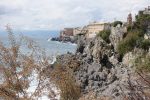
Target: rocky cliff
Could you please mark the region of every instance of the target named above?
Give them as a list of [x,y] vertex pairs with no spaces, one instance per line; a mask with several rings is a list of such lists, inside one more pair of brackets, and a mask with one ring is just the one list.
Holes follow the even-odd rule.
[[[71,54],[62,55],[57,58],[57,63],[61,64],[63,66],[69,66],[72,70],[73,68],[73,73],[77,82],[81,88],[83,94],[87,94],[91,92],[93,92],[95,96],[96,99],[93,100],[102,100],[99,98],[103,97],[107,97],[111,100],[123,100],[129,97],[131,100],[138,95],[137,94],[138,92],[140,96],[141,95],[141,91],[139,91],[137,87],[140,86],[141,90],[147,85],[143,85],[143,88],[141,84],[146,84],[139,81],[138,82],[139,77],[136,76],[135,70],[133,70],[132,66],[128,66],[128,64],[120,62],[119,58],[120,59],[118,54],[114,50],[112,45],[106,43],[101,37],[97,37],[92,39],[87,40],[84,36],[80,36],[78,40],[78,44],[77,51],[75,55]],[[143,94],[142,97],[138,96],[138,100],[143,100]],[[84,98],[83,100],[92,100],[85,97]]]

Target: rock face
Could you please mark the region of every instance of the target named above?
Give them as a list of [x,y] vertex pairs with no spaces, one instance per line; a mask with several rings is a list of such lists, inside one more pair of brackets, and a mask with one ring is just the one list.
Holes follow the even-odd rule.
[[[75,72],[76,79],[77,81],[80,85],[84,93],[88,93],[89,91],[93,91],[97,93],[97,95],[102,96],[112,96],[117,99],[120,94],[121,96],[121,92],[118,86],[120,85],[124,86],[123,85],[124,83],[123,81],[121,85],[120,82],[120,80],[123,80],[127,82],[128,77],[128,71],[125,67],[125,65],[124,65],[117,60],[118,59],[113,50],[111,45],[108,44],[103,40],[99,37],[96,38],[92,40],[86,40],[83,42],[87,45],[84,48],[83,53],[77,52],[78,58],[80,58],[79,60],[82,62],[79,68],[79,70]],[[124,78],[125,76],[126,78],[126,79]]]
[[[77,51],[75,55],[71,54],[69,54],[63,55],[57,58],[57,61],[62,64],[64,65],[68,65],[70,68],[70,65],[72,62],[74,66],[75,64],[73,71],[76,81],[80,86],[82,90],[82,93],[86,94],[92,91],[96,94],[97,98],[100,97],[110,97],[111,99],[112,100],[123,100],[124,95],[128,95],[129,96],[133,94],[130,94],[130,90],[128,89],[127,88],[129,84],[129,82],[132,83],[137,84],[135,80],[137,80],[131,76],[134,76],[134,71],[130,69],[132,68],[126,66],[126,64],[122,64],[124,63],[118,61],[118,56],[115,52],[112,46],[106,43],[103,39],[99,37],[93,38],[95,39],[88,40],[83,37],[80,37],[79,41],[78,39],[78,46]],[[77,61],[77,63],[74,63],[71,61]],[[98,100],[100,99],[96,99],[94,100]]]
[[85,40],[86,40],[85,36],[78,36],[77,39],[77,50],[75,51],[82,53],[83,53],[84,47],[85,49],[86,44]]
[[122,62],[123,64],[129,67],[133,67],[133,65],[135,61],[136,58],[143,55],[141,54],[144,54],[144,50],[136,48],[131,52],[129,52],[124,55]]
[[111,33],[109,38],[111,42],[114,47],[115,50],[117,50],[117,47],[119,43],[123,38],[126,32],[127,32],[127,28],[124,26],[120,26],[119,24],[115,27],[111,27]]

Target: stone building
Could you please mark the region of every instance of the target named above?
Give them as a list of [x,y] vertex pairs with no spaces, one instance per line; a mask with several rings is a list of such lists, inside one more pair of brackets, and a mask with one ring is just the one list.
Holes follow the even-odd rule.
[[73,28],[63,28],[65,29],[61,31],[60,34],[60,38],[68,38],[73,37]]
[[84,30],[87,30],[86,37],[88,38],[92,38],[96,36],[96,34],[97,34],[101,31],[110,29],[110,25],[111,24],[107,23],[93,22],[94,23],[90,23],[89,26],[88,24]]

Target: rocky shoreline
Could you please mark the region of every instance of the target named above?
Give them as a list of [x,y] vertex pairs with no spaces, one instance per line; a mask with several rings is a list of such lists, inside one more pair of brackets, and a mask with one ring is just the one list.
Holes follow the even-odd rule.
[[[85,39],[85,38],[86,37],[82,36],[78,38],[76,54],[73,54],[69,53],[64,55],[58,56],[56,61],[62,66],[67,66],[71,69],[73,69],[73,73],[75,77],[76,81],[79,85],[81,89],[83,94],[89,96],[88,93],[93,92],[95,96],[98,99],[92,99],[94,100],[98,100],[102,97],[107,98],[106,100],[125,100],[122,98],[128,97],[135,96],[137,92],[140,92],[137,90],[131,91],[131,89],[132,85],[136,87],[141,86],[141,89],[144,89],[145,85],[139,81],[137,81],[139,77],[136,76],[135,70],[127,65],[122,63],[118,54],[114,50],[112,45],[106,43],[101,37],[97,37],[90,40]],[[82,99],[85,100],[92,100],[90,99]],[[138,98],[141,100],[144,100],[142,99]]]
[[56,41],[65,43],[69,42],[72,43],[76,43],[76,40],[74,39],[68,38],[70,37],[66,38],[55,37],[50,39],[52,40],[50,41]]

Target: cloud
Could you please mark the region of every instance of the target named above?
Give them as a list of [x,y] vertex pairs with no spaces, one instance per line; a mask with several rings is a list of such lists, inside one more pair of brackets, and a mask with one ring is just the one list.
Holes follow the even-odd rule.
[[10,14],[14,15],[20,12],[22,10],[14,7],[12,9],[10,6],[10,8],[6,6],[2,5],[0,5],[0,14],[1,16],[6,15],[12,15]]
[[128,13],[132,12],[134,16],[140,9],[144,9],[146,7],[150,4],[150,0],[1,0],[0,5],[0,28],[3,28],[6,24],[10,24],[12,25],[14,29],[18,29],[23,30],[21,29],[36,30],[43,30],[47,29],[48,30],[52,30],[61,29],[65,27],[72,27],[81,26],[87,24],[92,21],[96,20],[97,21],[112,21],[115,19],[120,20],[124,20],[125,22]]

